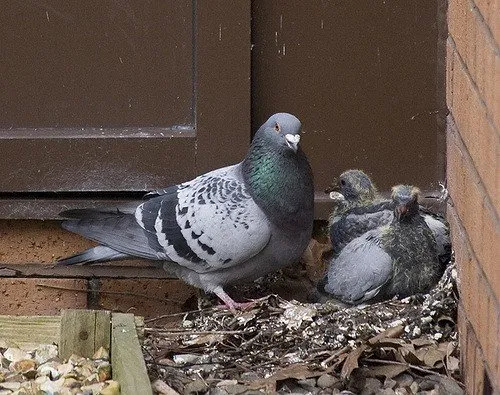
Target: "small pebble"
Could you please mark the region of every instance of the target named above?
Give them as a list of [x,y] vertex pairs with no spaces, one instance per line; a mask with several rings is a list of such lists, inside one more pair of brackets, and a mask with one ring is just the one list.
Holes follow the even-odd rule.
[[324,374],[320,376],[317,381],[317,385],[321,388],[329,388],[333,386],[338,380],[334,377],[332,375],[326,374]]
[[307,390],[310,390],[315,388],[317,383],[317,380],[314,378],[308,378],[310,379],[306,379],[297,381],[297,384],[303,388]]
[[397,376],[394,379],[397,383],[399,387],[409,387],[413,382],[414,381],[412,376],[410,374],[406,373],[402,373]]
[[382,387],[382,383],[378,380],[374,378],[366,378],[362,392],[361,390],[361,395],[372,395],[377,394],[381,387]]

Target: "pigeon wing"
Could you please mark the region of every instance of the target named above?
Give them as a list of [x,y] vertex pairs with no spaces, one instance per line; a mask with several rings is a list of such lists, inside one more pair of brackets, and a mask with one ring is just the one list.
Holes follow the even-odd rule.
[[169,258],[181,265],[198,272],[208,272],[232,266],[245,261],[259,253],[267,244],[271,236],[270,224],[265,215],[250,196],[239,174],[239,166],[235,165],[208,173],[188,182],[162,190],[160,195],[145,202],[138,207],[135,214],[137,221],[141,227],[155,236]]
[[390,280],[392,273],[392,262],[391,258],[382,248],[378,240],[378,229],[355,239],[345,246],[340,255],[331,262],[328,272],[328,280],[325,286],[325,291],[331,294],[338,299],[346,303],[353,304],[358,304],[369,300],[378,295],[382,287]]

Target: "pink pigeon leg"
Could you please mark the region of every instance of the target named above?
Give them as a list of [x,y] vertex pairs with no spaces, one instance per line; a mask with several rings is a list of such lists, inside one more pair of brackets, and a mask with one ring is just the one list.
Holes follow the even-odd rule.
[[255,305],[255,302],[250,302],[240,303],[235,301],[224,291],[222,287],[216,287],[213,291],[224,303],[224,304],[227,308],[233,312],[234,312],[238,309],[244,310]]

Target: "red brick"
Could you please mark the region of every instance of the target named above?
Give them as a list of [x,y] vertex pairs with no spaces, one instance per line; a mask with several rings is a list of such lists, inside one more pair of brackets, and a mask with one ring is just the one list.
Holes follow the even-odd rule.
[[453,116],[456,122],[456,126],[474,162],[474,164],[488,193],[496,202],[500,201],[497,193],[499,176],[497,171],[499,166],[499,152],[500,138],[497,132],[493,128],[491,122],[487,120],[486,110],[481,103],[478,96],[473,87],[457,57],[456,56],[453,68],[453,106],[451,109]]
[[460,142],[458,134],[449,128],[447,141],[449,189],[457,212],[470,240],[472,249],[480,262],[495,293],[497,298],[500,299],[500,275],[496,264],[498,255],[500,252],[498,242],[498,231],[500,224],[496,223],[496,214],[489,203],[483,204],[484,196],[480,185],[474,177],[473,165],[466,155],[461,154],[465,149]]
[[480,363],[476,359],[476,343],[473,331],[467,325],[467,334],[465,352],[466,364],[466,368],[464,371],[464,379],[466,390],[468,394],[475,394],[474,390],[475,386],[475,367],[476,363]]
[[152,318],[162,315],[182,312],[186,301],[196,294],[196,289],[179,280],[166,279],[158,280],[153,279],[141,280],[119,279],[103,279],[101,282],[99,302],[101,308],[114,311],[129,312],[139,315]]
[[500,225],[497,221],[495,224],[495,219],[492,213],[492,208],[486,203],[482,214],[482,218],[481,243],[479,247],[482,253],[482,258],[481,263],[484,271],[492,288],[495,292],[499,301],[500,299],[500,271],[498,265],[500,254],[500,243],[497,241],[500,240]]
[[9,278],[0,278],[0,314],[13,315],[58,315],[62,309],[71,308],[86,308],[87,299],[86,286],[86,280],[62,279],[49,279],[31,278],[27,279]]
[[500,378],[497,374],[499,368],[499,357],[500,359],[499,348],[500,341],[499,330],[500,319],[499,321],[500,311],[496,310],[497,305],[494,300],[490,299],[489,307],[489,311],[487,319],[487,339],[486,344],[482,346],[483,352],[491,373],[490,378],[492,381],[495,375],[497,375],[497,384],[500,389]]
[[495,90],[495,80],[498,76],[495,66],[496,59],[498,58],[498,46],[491,38],[488,27],[481,18],[479,11],[470,0],[454,0],[449,3],[448,23],[449,21],[449,31],[456,44],[456,50],[460,55],[464,62],[472,79],[478,87],[478,92],[483,101],[486,102],[490,117],[496,121],[497,126],[499,125],[498,120],[498,90]]
[[13,220],[0,220],[0,262],[12,264],[23,263],[50,263],[60,257],[70,255],[74,253],[85,249],[93,245],[91,242],[77,235],[62,229],[58,221]]
[[475,359],[474,382],[474,390],[473,394],[483,394],[484,386],[484,376],[485,372],[484,363],[482,355],[480,348],[476,344],[475,351]]
[[499,20],[498,16],[500,11],[500,6],[498,0],[474,0],[475,4],[492,32],[493,38],[497,45],[500,43],[500,27]]
[[466,315],[461,302],[459,301],[457,316],[458,332],[459,338],[460,360],[460,365],[461,373],[462,377],[465,377],[465,373],[467,369],[467,364],[468,362],[466,357],[467,341],[467,320]]
[[454,63],[455,49],[453,41],[448,37],[446,44],[446,101],[448,108],[453,108],[453,71]]

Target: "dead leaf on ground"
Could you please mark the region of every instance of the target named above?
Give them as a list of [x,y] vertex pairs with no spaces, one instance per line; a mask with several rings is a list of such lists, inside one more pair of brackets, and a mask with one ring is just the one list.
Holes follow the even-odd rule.
[[301,261],[302,261],[306,269],[307,276],[311,281],[315,282],[322,278],[326,270],[326,262],[323,258],[324,254],[332,250],[331,243],[321,243],[314,239],[311,239],[310,243],[303,254]]
[[384,364],[386,365],[371,366],[367,372],[367,376],[372,377],[379,377],[392,379],[394,377],[408,370],[408,366],[396,364]]
[[358,361],[362,353],[370,346],[363,344],[358,347],[350,352],[347,356],[343,365],[341,372],[341,380],[345,380],[349,377],[353,370],[359,367]]
[[411,342],[416,348],[430,345],[435,344],[435,341],[433,340],[421,337],[416,339],[411,340]]
[[404,333],[404,328],[401,324],[397,326],[389,328],[373,337],[368,340],[368,344],[372,345],[376,343],[382,339],[389,338],[395,338],[399,336],[403,333]]
[[420,361],[425,365],[429,367],[434,368],[438,362],[442,362],[446,355],[446,353],[440,350],[435,346],[427,346],[419,349],[414,353]]

